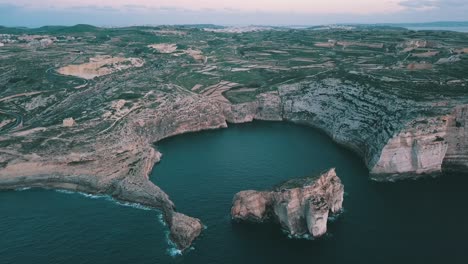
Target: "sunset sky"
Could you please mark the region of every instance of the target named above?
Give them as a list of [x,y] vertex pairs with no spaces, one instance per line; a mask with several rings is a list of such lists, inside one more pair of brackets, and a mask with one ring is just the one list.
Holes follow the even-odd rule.
[[328,0],[324,1],[314,0],[166,0],[35,0],[0,0],[0,25],[33,26],[39,26],[48,24],[63,25],[82,23],[112,26],[143,24],[183,24],[206,23],[229,25],[265,24],[274,25],[306,25],[336,23],[372,23],[395,22],[420,22],[448,20],[453,21],[468,20],[468,0]]

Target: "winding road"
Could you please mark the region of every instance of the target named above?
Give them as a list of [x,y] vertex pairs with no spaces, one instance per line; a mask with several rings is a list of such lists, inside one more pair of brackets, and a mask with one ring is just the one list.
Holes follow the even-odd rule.
[[[22,115],[17,113],[8,111],[9,110],[0,109],[0,115],[4,115],[12,117],[16,120],[14,124],[8,124],[4,127],[0,127],[0,134],[6,133],[22,125],[24,119]],[[26,96],[31,96],[50,91],[51,90],[45,91],[40,91],[24,93],[17,94],[8,96],[0,99],[0,103],[14,98]],[[59,75],[55,70],[60,67],[50,67],[45,71],[47,80],[53,84],[53,78],[58,76],[63,77],[67,77],[64,75]],[[74,59],[69,63],[72,64],[78,60],[84,53],[83,51],[80,51],[80,54]],[[88,84],[88,80],[82,79],[78,79],[84,82],[76,87],[83,87]]]
[[13,124],[7,124],[5,127],[1,128],[0,129],[0,134],[3,133],[10,131],[15,128],[21,125],[22,125],[23,120],[23,116],[19,114],[13,112],[3,111],[5,110],[0,110],[0,115],[3,115],[10,116],[16,119],[15,123]]

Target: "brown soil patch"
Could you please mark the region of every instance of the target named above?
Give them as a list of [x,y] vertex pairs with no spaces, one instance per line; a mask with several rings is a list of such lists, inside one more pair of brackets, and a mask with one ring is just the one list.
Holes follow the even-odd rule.
[[427,51],[429,52],[417,53],[413,53],[412,56],[415,57],[425,58],[426,57],[432,57],[437,55],[440,53],[437,51]]
[[407,66],[408,71],[409,70],[429,70],[433,68],[433,65],[429,63],[412,63]]
[[333,42],[321,42],[313,44],[317,47],[331,48],[335,46],[335,43]]
[[372,48],[376,48],[381,49],[385,46],[384,45],[383,43],[370,43],[352,42],[343,41],[339,41],[338,40],[337,45],[345,47],[352,46],[365,47]]
[[156,50],[161,53],[167,54],[174,53],[177,49],[177,44],[169,43],[160,43],[162,44],[158,44],[148,45],[148,47]]
[[57,72],[63,75],[69,75],[74,76],[85,79],[92,79],[96,77],[110,74],[114,72],[123,70],[135,67],[141,67],[144,65],[144,61],[142,59],[136,58],[110,57],[108,56],[100,56],[91,58],[89,63],[80,64],[78,65],[71,65],[63,67],[58,69]]

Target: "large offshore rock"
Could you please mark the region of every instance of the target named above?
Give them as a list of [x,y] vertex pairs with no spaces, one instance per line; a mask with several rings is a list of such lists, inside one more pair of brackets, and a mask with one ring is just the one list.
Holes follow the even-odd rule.
[[236,194],[233,200],[233,205],[231,209],[231,215],[234,220],[240,221],[263,222],[268,220],[277,222],[292,235],[297,236],[299,235],[310,234],[316,237],[324,235],[327,230],[327,223],[329,212],[334,213],[338,213],[342,208],[344,188],[334,169],[331,169],[317,178],[307,178],[290,180],[278,186],[272,191],[243,191]]
[[271,192],[263,192],[253,191],[249,191],[243,191],[236,194],[234,198],[233,206],[231,210],[231,214],[243,219],[252,221],[261,222],[265,220],[268,216],[267,210],[271,207]]

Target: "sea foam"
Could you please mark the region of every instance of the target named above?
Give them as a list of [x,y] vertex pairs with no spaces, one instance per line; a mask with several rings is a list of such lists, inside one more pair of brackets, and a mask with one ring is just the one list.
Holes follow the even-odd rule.
[[[101,195],[89,194],[81,192],[75,192],[67,190],[60,189],[56,190],[56,192],[67,194],[76,194],[92,199],[104,199],[108,201],[113,202],[121,206],[130,207],[141,210],[154,210],[154,209],[140,204],[128,202],[122,202],[115,199],[108,195]],[[166,233],[166,240],[169,247],[166,251],[172,257],[179,256],[183,254],[182,250],[178,249],[175,243],[171,241],[170,237],[170,233],[168,230]],[[162,213],[157,210],[154,211],[158,211],[158,220],[163,226],[167,227],[167,223],[164,221],[164,217]],[[195,250],[192,246],[189,250]],[[208,228],[204,225],[204,229]],[[26,189],[25,187],[20,190]]]
[[110,196],[109,195],[91,194],[80,192],[75,192],[67,190],[59,189],[54,191],[66,194],[77,194],[85,197],[91,199],[104,199],[108,201],[113,202],[121,206],[130,207],[137,209],[144,210],[154,210],[151,208],[140,204],[128,202],[123,202],[116,200]]
[[170,239],[170,232],[168,231],[165,232],[166,240],[166,241],[169,246],[169,248],[165,251],[172,257],[174,257],[182,255],[182,251],[181,250],[177,248],[176,244]]
[[14,190],[16,191],[24,191],[29,190],[32,188],[30,187],[24,187],[22,188],[18,188]]

